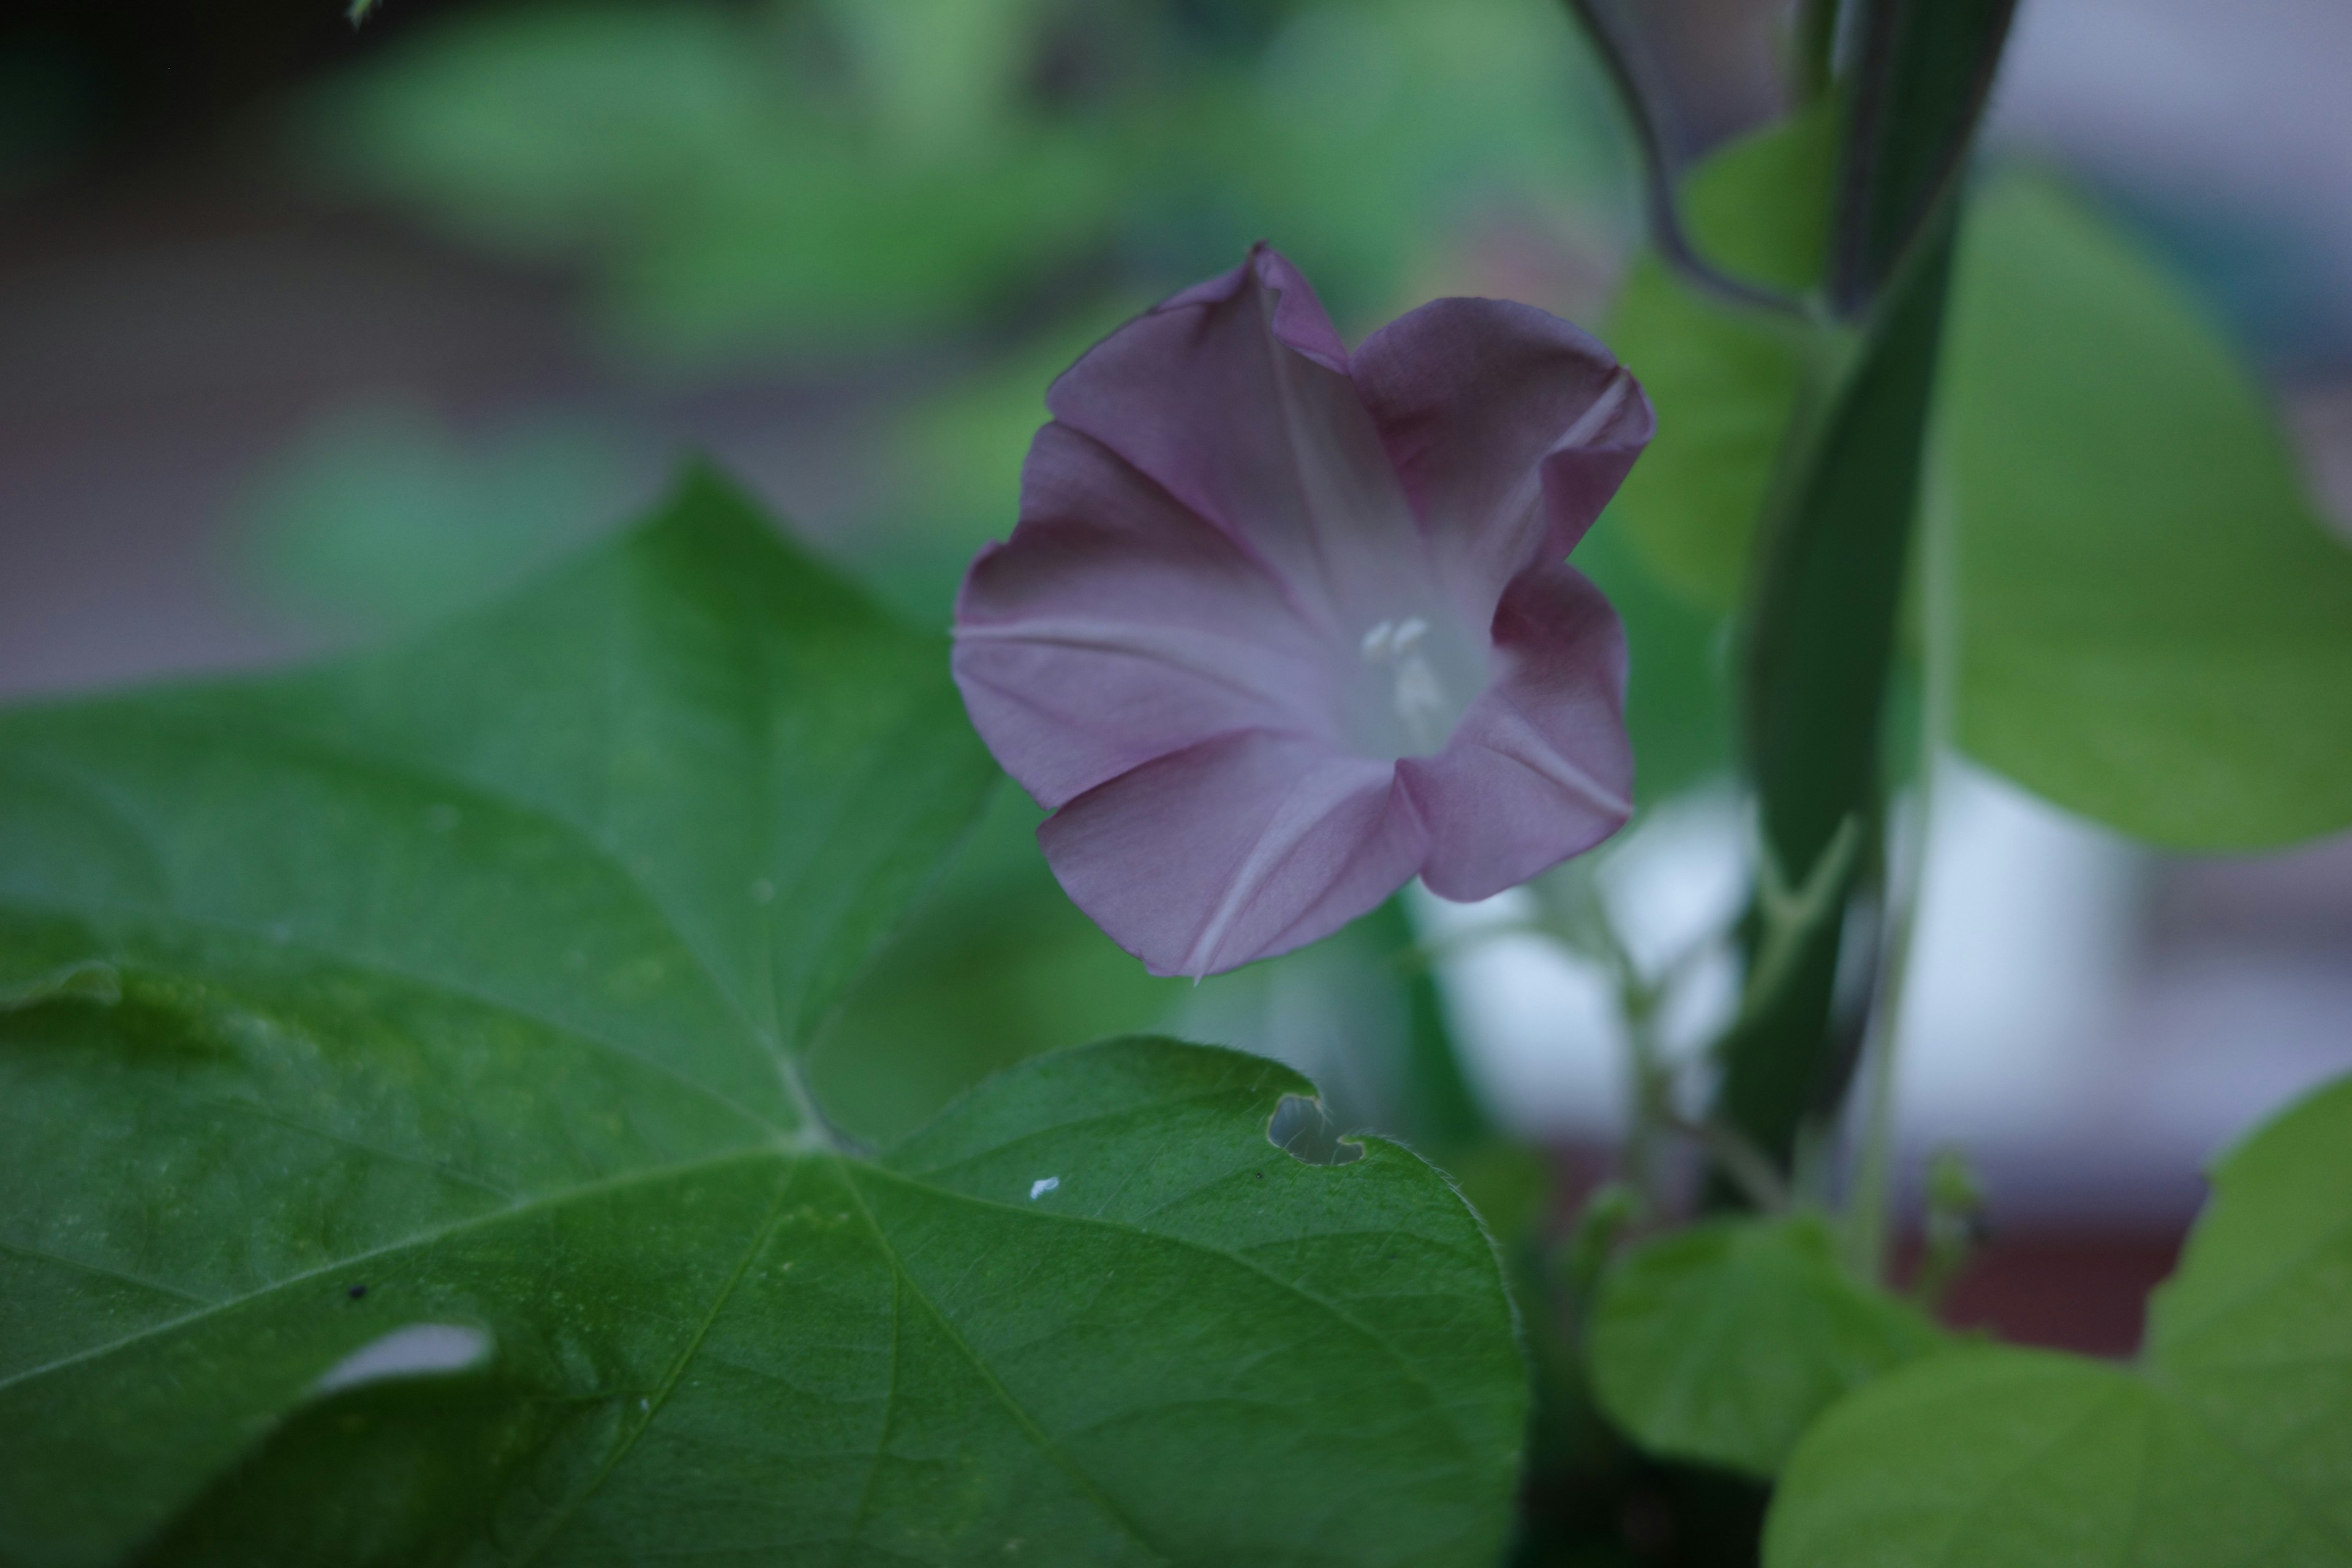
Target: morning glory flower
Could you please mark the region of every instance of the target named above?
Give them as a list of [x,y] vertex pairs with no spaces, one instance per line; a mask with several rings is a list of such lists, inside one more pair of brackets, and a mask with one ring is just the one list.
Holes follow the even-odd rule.
[[1349,354],[1303,276],[1263,245],[1237,269],[1172,297],[1096,345],[1054,384],[1024,469],[1018,528],[971,565],[957,604],[953,670],[974,723],[1002,765],[1052,815],[1038,831],[1045,855],[1072,900],[1155,973],[1203,975],[1304,945],[1371,910],[1417,874],[1441,897],[1469,901],[1499,892],[1606,838],[1629,816],[1633,761],[1622,716],[1627,656],[1614,611],[1566,557],[1622,481],[1654,426],[1639,384],[1588,334],[1529,306],[1484,300],[1444,299],[1405,314]]

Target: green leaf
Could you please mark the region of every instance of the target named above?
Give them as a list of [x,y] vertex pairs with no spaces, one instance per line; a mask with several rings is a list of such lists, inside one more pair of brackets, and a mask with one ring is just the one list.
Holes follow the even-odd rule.
[[2214,1173],[2216,1196],[2196,1228],[2179,1272],[2156,1296],[2145,1364],[2137,1370],[2037,1352],[1984,1346],[1935,1358],[1871,1385],[1831,1412],[1804,1441],[1783,1477],[1769,1528],[1767,1563],[1790,1568],[1893,1568],[1965,1562],[2044,1568],[2094,1562],[2152,1568],[2336,1568],[2352,1562],[2352,1078],[2314,1094],[2231,1154]]
[[1514,1193],[1473,1177],[1505,1173],[1486,1115],[1457,1063],[1433,976],[1416,958],[1414,931],[1399,896],[1322,942],[1202,983],[1150,976],[1064,894],[1034,842],[1042,812],[1009,784],[1001,790],[948,871],[852,988],[810,1047],[809,1076],[831,1119],[859,1136],[881,1142],[903,1136],[992,1072],[1046,1051],[1118,1035],[1157,1033],[1218,1040],[1287,1062],[1317,1081],[1327,1108],[1339,1123],[1398,1138],[1449,1173],[1498,1236],[1508,1231]]
[[786,551],[751,507],[714,479],[694,476],[649,527],[420,642],[273,680],[172,689],[0,717],[0,906],[18,921],[69,927],[97,957],[168,952],[175,969],[334,961],[480,999],[591,1035],[741,1115],[788,1125],[798,1118],[772,1058],[802,1042],[901,907],[969,823],[997,773],[962,718],[939,638],[908,634],[813,562]]
[[[1488,277],[1497,245],[1517,255],[1520,235],[1593,236],[1618,226],[1620,137],[1591,65],[1551,14],[1517,0],[1373,0],[1338,7],[1247,6],[1183,22],[1153,6],[1067,6],[1030,0],[830,0],[784,7],[578,5],[461,9],[420,22],[355,72],[330,80],[292,130],[295,152],[341,194],[388,202],[463,241],[582,268],[621,344],[688,369],[772,349],[866,362],[877,347],[970,331],[975,347],[1051,315],[1154,298],[1234,263],[1254,239],[1275,233],[1344,321],[1443,278]],[[981,512],[966,489],[958,517]]]
[[1986,1346],[1936,1358],[1873,1386],[1829,1415],[1801,1449],[1783,1479],[1768,1523],[1766,1562],[1776,1568],[1905,1568],[1966,1562],[2021,1568],[2071,1568],[2091,1562],[2149,1568],[2311,1568],[2352,1562],[2349,1549],[2158,1385],[2121,1368],[2041,1352]]
[[1609,1416],[1650,1452],[1769,1477],[1777,1471],[1813,1419],[1851,1390],[1940,1345],[1938,1331],[1912,1307],[1857,1283],[1841,1268],[1830,1227],[1814,1216],[1774,1220],[1722,1218],[1643,1243],[1612,1265],[1602,1282],[1586,1342],[1596,1391]]
[[242,585],[288,618],[335,633],[408,631],[485,602],[629,515],[646,490],[625,457],[628,443],[608,426],[581,419],[539,419],[478,438],[464,437],[425,408],[403,401],[368,401],[330,413],[277,457],[247,490],[236,554]]
[[2152,1372],[2230,1446],[2325,1523],[2342,1561],[2352,1562],[2352,1078],[2346,1078],[2304,1100],[2224,1158],[2213,1173],[2213,1196],[2190,1237],[2178,1272],[2151,1299],[2147,1353]]
[[[1729,304],[1696,291],[1653,255],[1633,268],[1613,310],[1608,334],[1612,349],[1641,380],[1659,411],[1658,434],[1627,480],[1616,507],[1639,553],[1662,581],[1700,608],[1726,611],[1737,602],[1756,519],[1764,505],[1817,334],[1799,322]],[[1685,184],[1682,201],[1693,237],[1711,260],[1738,274],[1800,293],[1819,281],[1826,241],[1836,120],[1824,105],[1733,144],[1700,165]]]
[[1988,189],[1970,222],[1944,393],[1942,441],[1958,522],[1960,646],[1958,738],[1977,757],[2057,803],[2164,846],[2210,849],[2276,845],[2352,825],[2352,552],[2324,532],[2304,494],[2291,455],[2253,382],[2181,290],[2123,237],[2049,182],[2015,176]]
[[791,20],[704,6],[567,5],[453,14],[397,40],[362,70],[329,82],[293,127],[298,154],[339,190],[394,202],[454,237],[504,253],[589,265],[596,300],[620,344],[673,364],[723,363],[765,348],[856,357],[979,316],[1105,237],[1116,212],[1117,147],[1110,138],[1072,133],[1025,107],[1023,81],[1039,38],[1034,0],[974,0],[974,4],[809,6]]
[[656,521],[510,602],[403,649],[289,677],[0,715],[0,1562],[600,1562],[677,1555],[746,1562],[1480,1562],[1499,1544],[1524,1415],[1524,1380],[1493,1249],[1444,1179],[1399,1147],[1366,1139],[1352,1163],[1309,1167],[1270,1144],[1267,1129],[1310,1085],[1279,1065],[1206,1047],[1130,1040],[1037,1061],[980,1089],[886,1158],[855,1157],[810,1116],[797,1059],[811,1032],[996,777],[959,712],[939,639],[903,631],[778,541],[737,498],[701,478]]
[[884,1142],[904,1136],[991,1073],[1038,1054],[1115,1036],[1172,1030],[1177,1005],[1196,990],[1189,982],[1151,977],[1067,899],[1037,848],[1034,835],[1042,812],[1009,782],[1002,787],[941,879],[853,986],[809,1047],[813,1089],[833,1119],[860,1137]]

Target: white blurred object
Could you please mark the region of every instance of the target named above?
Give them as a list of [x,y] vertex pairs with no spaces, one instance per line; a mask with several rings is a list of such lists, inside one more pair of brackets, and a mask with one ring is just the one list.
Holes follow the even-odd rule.
[[2002,68],[1992,129],[1995,139],[2053,146],[2109,175],[2160,178],[2193,187],[2228,204],[2262,201],[2305,216],[2352,247],[2352,6],[2326,0],[2025,0]]
[[1539,912],[1535,896],[1523,887],[1473,905],[1451,904],[1415,885],[1412,913],[1426,941],[1451,952],[1438,967],[1448,1021],[1474,1085],[1499,1121],[1524,1135],[1583,1141],[1612,1139],[1620,1130],[1627,1094],[1626,1047],[1612,983],[1599,964],[1569,952],[1547,937],[1510,929],[1532,922]]
[[[1503,1121],[1529,1135],[1591,1141],[1613,1137],[1622,1127],[1627,1097],[1626,1041],[1612,980],[1601,963],[1570,953],[1548,937],[1510,929],[1532,923],[1541,913],[1535,893],[1521,888],[1474,905],[1448,904],[1415,886],[1412,913],[1425,937],[1453,952],[1439,967],[1450,1020],[1475,1082]],[[1743,816],[1728,790],[1675,800],[1646,816],[1625,841],[1608,849],[1598,880],[1620,939],[1636,967],[1652,981],[1735,921],[1746,894]],[[1685,1052],[1713,1036],[1736,1003],[1736,978],[1726,955],[1692,964],[1660,1023],[1666,1049]]]
[[1940,769],[1911,984],[1905,999],[1896,1080],[1898,1142],[1913,1168],[1933,1145],[1956,1144],[1985,1173],[1998,1212],[2007,1216],[2184,1218],[2202,1198],[2200,1170],[2213,1154],[2298,1095],[2352,1066],[2352,977],[2331,951],[2158,940],[2147,918],[2147,884],[2169,867],[2224,866],[2265,885],[2326,847],[2263,861],[2168,862],[1971,765],[1951,759]]
[[1899,1028],[1898,1124],[1906,1141],[1975,1146],[2050,1139],[2074,1115],[2124,1003],[2134,968],[2139,855],[2126,841],[2050,806],[1983,770],[1951,758],[1939,764],[1914,948]]
[[[1913,1173],[1935,1146],[1958,1145],[1984,1175],[2002,1219],[2104,1216],[2171,1222],[2190,1214],[2202,1195],[2198,1172],[2212,1153],[2299,1093],[2352,1065],[2352,975],[2326,947],[2303,952],[2200,940],[2153,947],[2146,897],[2159,858],[1956,757],[1939,763],[1912,965],[1904,1003],[1895,1100],[1901,1166]],[[1623,1028],[1606,969],[1524,930],[1541,911],[1525,889],[1469,907],[1417,896],[1412,911],[1427,936],[1453,952],[1440,966],[1450,1017],[1474,1079],[1504,1121],[1528,1134],[1575,1142],[1607,1142],[1621,1131],[1627,1090]],[[1627,947],[1647,974],[1735,919],[1743,897],[1743,814],[1727,794],[1675,805],[1612,852],[1599,880]],[[1714,1036],[1736,1002],[1727,962],[1695,974],[1672,1034],[1685,1050]],[[2259,889],[2270,886],[2294,860],[2231,862]]]
[[2328,0],[2025,0],[2001,70],[1989,135],[1993,144],[2052,158],[2084,174],[2168,236],[2167,247],[2273,368],[2305,375],[2340,374],[2352,348],[2352,5]]
[[1736,794],[1727,787],[1667,801],[1647,813],[1624,843],[1611,847],[1598,875],[1621,940],[1643,974],[1654,977],[1737,918],[1748,894],[1746,820]]

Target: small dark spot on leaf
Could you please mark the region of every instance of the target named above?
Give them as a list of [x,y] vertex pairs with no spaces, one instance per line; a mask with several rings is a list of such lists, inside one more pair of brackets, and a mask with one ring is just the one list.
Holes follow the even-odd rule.
[[1361,1142],[1342,1137],[1317,1098],[1294,1094],[1284,1096],[1267,1122],[1266,1140],[1302,1163],[1316,1165],[1339,1165],[1352,1163],[1363,1156]]
[[363,1283],[352,1285],[347,1291],[347,1296],[353,1300],[362,1300],[366,1294],[369,1287]]
[[1260,1180],[1265,1179],[1265,1173],[1263,1170],[1254,1170],[1252,1173],[1254,1178]]

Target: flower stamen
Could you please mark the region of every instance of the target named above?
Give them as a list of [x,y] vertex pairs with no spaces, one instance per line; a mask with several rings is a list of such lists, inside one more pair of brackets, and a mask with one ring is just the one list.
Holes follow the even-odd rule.
[[1391,708],[1416,752],[1436,751],[1447,736],[1448,703],[1444,686],[1423,647],[1430,628],[1427,620],[1412,615],[1401,621],[1383,620],[1367,631],[1359,648],[1366,664],[1392,669]]

